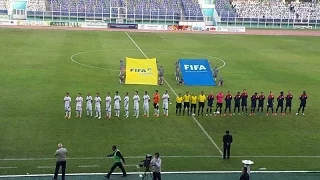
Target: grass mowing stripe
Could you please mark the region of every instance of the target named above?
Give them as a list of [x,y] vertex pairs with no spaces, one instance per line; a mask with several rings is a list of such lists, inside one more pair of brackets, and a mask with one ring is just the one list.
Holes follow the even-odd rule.
[[[223,154],[221,150],[209,135],[198,121],[193,115],[192,117],[193,119],[197,124],[203,132],[208,138],[210,141],[215,147],[219,152],[222,156]],[[125,33],[127,36],[138,49],[145,57],[145,58],[149,59],[148,57],[142,50],[129,34],[126,31]],[[165,82],[171,90],[175,95],[176,97],[177,95],[177,94],[173,88],[171,86],[166,80],[167,79],[163,78]],[[222,67],[226,64],[225,63],[223,60],[224,64]]]

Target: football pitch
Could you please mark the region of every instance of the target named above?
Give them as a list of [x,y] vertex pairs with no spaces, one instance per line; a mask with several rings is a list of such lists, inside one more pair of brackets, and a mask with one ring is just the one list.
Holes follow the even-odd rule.
[[[0,175],[19,174],[49,174],[53,172],[55,163],[53,155],[60,141],[69,150],[68,158],[67,173],[106,173],[114,160],[105,157],[111,153],[111,145],[116,144],[127,159],[126,171],[137,172],[136,164],[143,160],[145,155],[159,152],[163,162],[162,170],[167,172],[180,171],[241,171],[241,160],[248,159],[255,161],[252,170],[264,168],[269,171],[315,171],[320,169],[319,132],[320,126],[318,104],[320,100],[318,93],[320,81],[320,60],[320,37],[232,35],[182,34],[84,31],[2,29],[0,45],[1,52],[0,60],[1,68],[0,91],[1,95],[0,140]],[[211,90],[215,93],[231,91],[232,95],[245,88],[250,95],[263,91],[266,95],[271,91],[277,96],[282,91],[293,90],[293,111],[291,115],[277,116],[256,115],[252,116],[241,115],[220,117],[175,116],[175,94],[188,92],[198,94],[203,90],[207,95]],[[122,97],[128,91],[131,98],[135,91],[152,93],[157,89],[161,94],[168,89],[173,104],[169,106],[169,118],[159,117],[124,118],[122,109],[120,118],[103,119],[75,118],[75,97],[79,91],[85,97],[88,91],[93,95],[98,91],[104,100],[107,91],[113,95],[117,90]],[[215,66],[220,67],[220,73],[226,84],[222,87],[196,87],[180,86],[176,83],[174,75],[174,62],[180,58],[206,58]],[[156,58],[165,70],[164,76],[166,81],[163,86],[120,85],[118,79],[119,60],[125,56],[135,58]],[[234,140],[231,151],[232,157],[228,160],[221,159],[222,137],[226,130],[230,130]],[[70,120],[64,119],[64,109],[63,98],[66,92],[71,94],[73,115]],[[299,97],[303,90],[307,91],[308,99],[305,115],[295,115],[299,104]],[[104,116],[105,103],[101,103]]]

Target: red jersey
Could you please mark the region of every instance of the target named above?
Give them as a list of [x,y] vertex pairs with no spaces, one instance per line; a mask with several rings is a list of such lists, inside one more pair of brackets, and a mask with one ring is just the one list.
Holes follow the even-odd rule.
[[224,99],[224,94],[220,93],[216,95],[217,102],[219,103],[223,103]]

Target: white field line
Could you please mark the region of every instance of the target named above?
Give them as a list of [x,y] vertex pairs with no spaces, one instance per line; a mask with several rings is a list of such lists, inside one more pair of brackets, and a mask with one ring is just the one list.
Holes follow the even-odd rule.
[[[195,121],[200,128],[203,132],[208,138],[210,141],[215,147],[221,155],[223,154],[221,150],[213,140],[208,134],[202,126],[197,120],[194,116],[192,116],[194,121]],[[148,57],[137,44],[127,32],[125,32],[125,33],[132,42],[145,57],[145,58],[149,59]],[[171,86],[166,80],[167,79],[163,78],[165,82],[171,90],[175,95],[176,97],[177,95],[177,94],[173,88]]]
[[0,169],[17,169],[17,167],[0,167]]
[[55,166],[39,166],[36,168],[41,169],[48,169],[55,168]]
[[95,167],[99,167],[99,165],[81,165],[77,167],[82,168],[90,168],[93,167],[91,168]]
[[[246,156],[231,156],[231,158],[320,158],[320,156],[272,156],[264,155],[258,156],[252,155],[248,155]],[[55,158],[3,158],[5,159],[0,159],[0,161],[40,161],[51,160],[55,160]],[[181,159],[190,158],[221,158],[221,156],[161,156],[161,158],[177,158]],[[72,158],[67,158],[67,160],[98,160],[109,159],[106,157],[76,157]],[[123,158],[130,159],[142,159],[146,157],[144,156],[129,156]]]
[[[241,171],[183,171],[179,172],[161,172],[161,174],[224,174],[241,173]],[[262,173],[268,174],[287,173],[320,173],[320,171],[252,171],[249,173],[253,173],[257,174]],[[45,177],[52,176],[52,174],[30,174],[26,175],[1,175],[0,178],[9,178],[28,177]],[[101,176],[107,174],[105,173],[72,173],[68,174],[65,175],[69,176],[92,176],[96,175]],[[128,175],[139,175],[142,173],[140,172],[127,172]],[[116,175],[120,175],[123,173],[112,173]]]

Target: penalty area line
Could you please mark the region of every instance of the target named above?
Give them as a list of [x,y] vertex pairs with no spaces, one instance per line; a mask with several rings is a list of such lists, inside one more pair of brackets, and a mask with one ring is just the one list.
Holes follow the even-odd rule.
[[[222,156],[223,154],[223,153],[219,147],[209,135],[198,121],[193,115],[192,117],[193,119],[199,127],[207,137],[210,141],[215,147]],[[145,57],[145,58],[149,59],[148,57],[138,45],[133,39],[126,31],[125,33],[127,36],[131,41],[137,48]],[[163,79],[164,81],[171,90],[175,95],[176,96],[178,96],[174,89],[171,86],[164,77]],[[224,64],[222,67],[225,65],[225,61]]]

